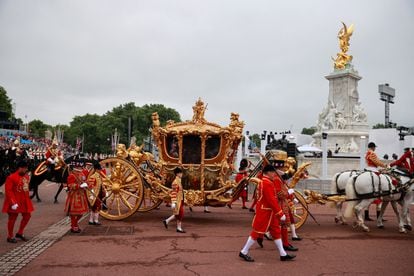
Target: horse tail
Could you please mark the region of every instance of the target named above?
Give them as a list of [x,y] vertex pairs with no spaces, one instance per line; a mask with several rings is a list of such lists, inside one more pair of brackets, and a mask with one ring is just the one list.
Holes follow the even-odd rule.
[[[354,184],[357,178],[357,176],[356,176],[349,178],[348,182],[347,182],[345,190],[346,192],[346,198],[349,199],[356,199],[357,197],[354,186]],[[353,216],[354,210],[355,205],[356,207],[357,201],[355,200],[351,200],[353,201],[349,201],[347,205],[344,213],[344,217],[346,218],[350,218]]]

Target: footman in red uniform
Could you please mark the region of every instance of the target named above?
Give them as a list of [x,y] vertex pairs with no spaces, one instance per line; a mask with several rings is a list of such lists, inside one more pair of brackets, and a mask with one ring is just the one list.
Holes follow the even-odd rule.
[[[31,213],[34,209],[29,194],[29,185],[30,179],[27,173],[28,165],[26,161],[22,160],[17,165],[17,170],[13,174],[9,175],[5,183],[5,198],[2,212],[8,214],[8,233],[7,242],[13,243],[17,242],[16,238],[26,241],[29,240],[24,235],[24,230],[28,223],[31,217]],[[15,237],[13,235],[14,226],[19,213],[23,214],[19,229]]]
[[277,192],[275,188],[274,182],[279,181],[275,178],[276,172],[273,166],[268,165],[263,168],[263,177],[257,189],[257,196],[258,200],[257,204],[256,213],[252,225],[253,230],[243,248],[239,253],[239,257],[249,262],[253,262],[254,260],[248,253],[251,246],[256,242],[258,238],[263,238],[264,233],[269,231],[279,252],[281,261],[286,261],[291,260],[296,256],[292,255],[288,255],[284,249],[281,238],[281,232],[280,221],[287,220],[277,201]]

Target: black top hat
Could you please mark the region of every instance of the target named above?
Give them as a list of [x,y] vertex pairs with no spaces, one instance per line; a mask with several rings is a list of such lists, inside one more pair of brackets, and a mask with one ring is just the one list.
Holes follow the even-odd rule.
[[274,173],[275,169],[272,165],[266,165],[263,169],[263,171],[261,172],[265,173],[273,171]]
[[17,166],[17,168],[26,168],[28,167],[28,163],[27,161],[23,159],[23,160],[18,161]]
[[374,142],[371,142],[368,144],[368,148],[376,148],[377,147],[375,143]]

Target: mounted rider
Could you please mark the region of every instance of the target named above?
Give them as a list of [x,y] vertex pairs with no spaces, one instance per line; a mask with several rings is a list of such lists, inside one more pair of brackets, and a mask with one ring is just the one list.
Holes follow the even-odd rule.
[[58,167],[64,164],[64,158],[62,153],[58,148],[58,142],[56,137],[55,137],[50,147],[49,146],[45,155],[46,157],[46,163],[48,167],[48,168],[51,172],[55,167]]
[[366,170],[374,172],[378,174],[379,172],[378,168],[386,168],[389,166],[388,165],[379,160],[379,159],[375,152],[376,147],[377,147],[375,143],[374,142],[370,142],[368,145],[368,149],[365,156],[366,166],[367,164]]
[[28,157],[27,152],[23,149],[21,148],[20,143],[20,137],[17,137],[14,141],[12,147],[10,148],[6,151],[6,155],[8,160],[9,169],[10,173],[14,172],[17,168],[17,164],[20,160],[24,160]]
[[398,160],[394,161],[391,163],[390,164],[391,167],[395,166],[412,175],[414,174],[414,159],[413,152],[409,149],[411,148],[405,148],[404,151],[404,153]]
[[[376,175],[380,175],[380,171],[378,168],[385,168],[389,167],[388,165],[381,161],[379,159],[375,152],[376,147],[377,147],[375,143],[374,142],[370,142],[369,144],[368,142],[368,149],[365,156],[365,159],[367,167],[364,169],[367,171],[371,171],[375,173]],[[378,197],[373,203],[377,205],[376,209],[377,213],[377,217],[379,216],[381,208],[382,200]],[[372,221],[372,220],[369,216],[369,209],[366,209],[364,213],[365,220]]]

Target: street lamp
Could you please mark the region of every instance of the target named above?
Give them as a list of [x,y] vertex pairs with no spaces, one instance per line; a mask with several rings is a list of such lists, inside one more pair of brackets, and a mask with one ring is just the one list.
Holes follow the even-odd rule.
[[322,134],[322,179],[327,179],[327,144],[327,140],[328,134],[324,132]]
[[266,143],[267,139],[266,136],[267,132],[265,129],[261,135],[261,146],[260,148],[262,149],[260,151],[264,156],[266,148]]
[[365,167],[365,160],[366,142],[366,136],[360,136],[360,170],[363,171]]

